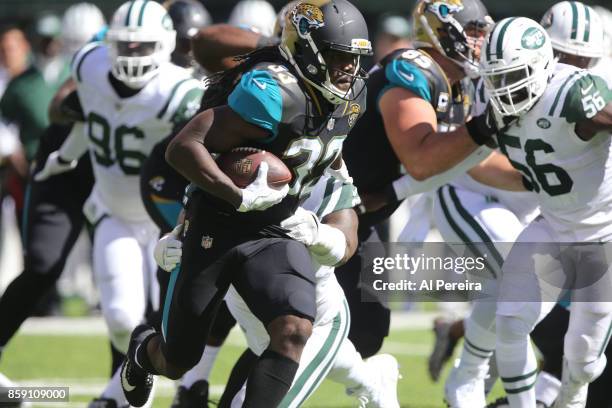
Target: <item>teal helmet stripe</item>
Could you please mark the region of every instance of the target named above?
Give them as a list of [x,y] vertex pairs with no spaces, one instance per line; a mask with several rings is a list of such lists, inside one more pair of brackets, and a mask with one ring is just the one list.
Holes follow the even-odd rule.
[[127,12],[125,22],[125,26],[129,26],[130,17],[132,12],[133,7],[137,0],[136,0],[131,1],[131,2]]
[[584,32],[583,40],[584,42],[588,42],[589,41],[590,33],[590,13],[589,8],[587,5],[583,4],[584,9],[585,13],[585,19],[586,17]]
[[496,58],[498,59],[502,59],[503,57],[503,42],[505,33],[510,24],[516,19],[516,17],[512,17],[514,18],[511,18],[500,28],[499,33],[497,37],[496,44]]
[[138,16],[137,26],[141,26],[143,22],[143,18],[145,9],[149,0],[144,0],[143,4],[140,10],[140,12]]
[[572,13],[572,22],[571,39],[577,39],[578,33],[578,11],[577,7],[576,2],[572,1],[570,2]]

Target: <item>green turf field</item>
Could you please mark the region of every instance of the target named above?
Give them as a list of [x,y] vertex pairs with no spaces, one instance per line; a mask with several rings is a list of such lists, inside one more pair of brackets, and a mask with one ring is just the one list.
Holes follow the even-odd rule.
[[[108,342],[104,336],[44,335],[19,334],[9,345],[3,353],[0,371],[10,378],[25,385],[70,386],[70,407],[82,407],[101,391],[110,368],[110,356]],[[387,340],[383,350],[396,356],[401,366],[400,370],[403,377],[398,384],[398,392],[402,407],[421,408],[434,408],[443,407],[442,398],[443,384],[433,384],[429,379],[426,368],[426,359],[431,346],[432,332],[424,330],[394,330]],[[243,341],[239,332],[234,329],[222,351],[212,374],[213,394],[211,399],[216,399],[223,388],[224,380],[235,360],[243,349]],[[356,406],[355,400],[345,396],[343,388],[327,380],[304,406],[321,408],[352,407]],[[173,384],[167,380],[159,381],[154,407],[168,407],[173,393]],[[495,389],[494,397],[500,394],[499,384]],[[47,403],[38,406],[49,406]]]

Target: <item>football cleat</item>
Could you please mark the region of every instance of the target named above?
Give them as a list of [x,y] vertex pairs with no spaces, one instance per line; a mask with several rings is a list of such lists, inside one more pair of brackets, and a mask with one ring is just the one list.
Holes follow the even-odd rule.
[[562,383],[559,394],[553,406],[555,408],[584,408],[586,405],[588,393],[588,382],[579,382],[574,380],[571,375],[567,360],[563,358]]
[[208,407],[209,385],[206,380],[201,380],[196,382],[190,387],[179,386],[172,403],[171,408],[199,408]]
[[457,359],[455,365],[446,381],[444,391],[446,404],[451,408],[486,408],[485,391],[485,378],[488,371],[488,366],[476,369],[459,368],[459,359]]
[[401,378],[397,361],[394,357],[388,354],[381,354],[372,357],[365,361],[368,370],[372,375],[372,383],[365,387],[358,387],[355,389],[347,389],[347,394],[357,397],[360,408],[400,408],[397,396],[397,383],[399,378]]
[[450,329],[453,323],[443,319],[436,319],[434,322],[434,327],[433,329],[435,337],[434,347],[428,359],[428,367],[430,376],[433,381],[437,382],[444,365],[448,361],[452,355],[457,342],[458,341],[450,336]]
[[[495,401],[486,406],[488,407],[486,408],[510,408],[509,402],[508,401],[506,397],[501,397],[503,398],[499,398]],[[536,401],[536,408],[550,408],[550,407],[540,401]]]
[[155,333],[155,331],[151,326],[145,325],[138,325],[132,333],[126,358],[121,368],[121,384],[126,398],[130,404],[135,407],[142,407],[148,400],[154,384],[154,376],[139,366],[136,361],[137,352],[139,347],[146,338]]

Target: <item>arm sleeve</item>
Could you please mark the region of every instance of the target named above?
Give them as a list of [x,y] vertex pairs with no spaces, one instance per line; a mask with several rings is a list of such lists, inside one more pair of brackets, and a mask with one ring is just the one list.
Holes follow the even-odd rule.
[[278,126],[282,117],[282,96],[280,88],[278,84],[271,74],[266,71],[256,70],[245,73],[228,98],[228,105],[233,110],[244,120],[269,131],[274,138],[278,132]]
[[87,151],[88,143],[85,133],[85,124],[81,122],[75,122],[70,133],[62,145],[59,149],[59,154],[62,159],[71,161],[73,160],[77,160]]
[[485,146],[481,146],[457,165],[446,171],[428,178],[422,181],[418,181],[408,174],[401,177],[393,182],[393,189],[398,200],[402,200],[409,196],[434,190],[451,181],[461,174],[463,174],[489,156],[492,150]]

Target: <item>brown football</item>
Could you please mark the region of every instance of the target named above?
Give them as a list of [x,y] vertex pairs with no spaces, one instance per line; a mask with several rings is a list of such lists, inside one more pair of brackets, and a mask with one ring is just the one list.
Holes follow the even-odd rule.
[[269,167],[267,180],[270,186],[276,188],[280,188],[289,183],[292,178],[292,174],[285,164],[275,155],[266,151],[249,147],[241,147],[233,149],[229,152],[221,154],[217,159],[217,163],[219,167],[238,187],[243,188],[247,186],[255,180],[261,161],[267,162]]

